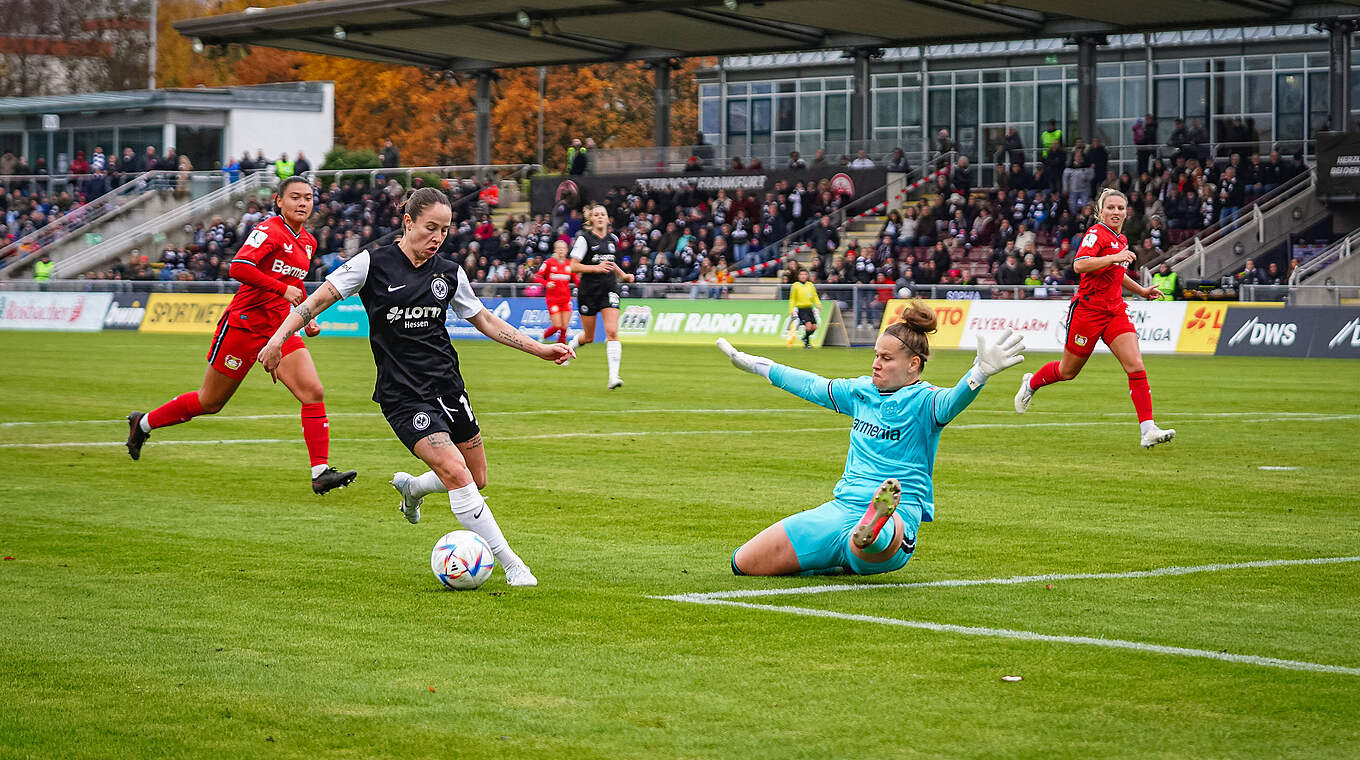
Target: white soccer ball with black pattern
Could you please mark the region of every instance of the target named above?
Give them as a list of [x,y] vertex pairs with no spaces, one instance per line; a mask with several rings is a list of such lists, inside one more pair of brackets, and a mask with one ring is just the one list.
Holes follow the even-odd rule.
[[481,536],[466,530],[456,530],[446,534],[436,543],[431,556],[431,565],[434,575],[445,587],[456,590],[469,590],[479,588],[490,576],[494,568],[494,557],[489,545]]

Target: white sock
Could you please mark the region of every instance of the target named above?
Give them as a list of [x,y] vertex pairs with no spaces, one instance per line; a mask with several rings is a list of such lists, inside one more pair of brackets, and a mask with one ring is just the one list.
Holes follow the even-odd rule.
[[616,340],[606,341],[606,352],[609,369],[609,378],[614,379],[619,377],[619,370],[621,362],[622,346],[621,341]]
[[324,464],[315,465],[311,467],[311,474],[314,479],[323,473],[328,468],[328,464]]
[[571,349],[575,351],[579,348],[581,344],[580,339],[580,334],[572,337],[568,344]]
[[433,471],[427,471],[423,475],[417,476],[410,482],[409,491],[412,496],[417,498],[434,493],[447,492],[448,489]]
[[1151,430],[1156,428],[1156,423],[1152,420],[1148,420],[1140,422],[1140,432],[1145,435]]
[[497,560],[505,568],[523,564],[522,560],[511,550],[490,509],[476,487],[475,482],[465,486],[450,490],[449,495],[452,512],[463,527],[474,532],[486,540]]
[[149,422],[149,414],[144,414],[140,419],[138,424],[141,430],[146,433],[151,433],[151,428]]

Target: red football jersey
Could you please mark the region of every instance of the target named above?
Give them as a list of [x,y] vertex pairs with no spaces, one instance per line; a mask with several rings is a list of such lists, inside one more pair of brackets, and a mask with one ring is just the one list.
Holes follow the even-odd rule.
[[[278,216],[261,221],[252,231],[233,259],[232,264],[244,264],[258,267],[261,272],[285,285],[302,289],[316,243],[315,239],[305,228],[296,234]],[[244,328],[252,332],[272,335],[286,318],[291,306],[281,294],[262,288],[242,283],[227,310],[231,325]]]
[[535,279],[545,285],[545,297],[552,300],[570,299],[573,276],[570,270],[570,261],[557,261],[559,260],[550,257],[544,261],[537,273]]
[[[1123,297],[1122,282],[1128,270],[1124,265],[1112,264],[1103,268],[1081,274],[1074,300],[1084,305],[1109,311],[1123,311],[1126,307]],[[1128,247],[1126,238],[1103,223],[1098,223],[1086,232],[1074,257],[1074,261],[1087,257],[1098,257],[1114,254]]]

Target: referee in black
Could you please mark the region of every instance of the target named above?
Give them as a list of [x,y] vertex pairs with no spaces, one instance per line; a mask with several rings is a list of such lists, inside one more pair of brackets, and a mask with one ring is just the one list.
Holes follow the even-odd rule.
[[437,254],[451,226],[451,205],[445,193],[432,187],[415,190],[404,204],[403,235],[397,243],[358,253],[338,269],[303,303],[295,308],[257,357],[271,375],[279,365],[283,340],[335,303],[357,292],[369,317],[371,346],[377,371],[373,400],[378,403],[397,437],[431,469],[420,476],[397,472],[391,482],[402,496],[401,508],[409,522],[418,523],[424,495],[448,491],[452,511],[461,524],[486,539],[511,586],[535,586],[537,581],[526,564],[511,549],[479,491],[487,483],[487,463],[479,429],[446,327],[445,314],[449,308],[491,339],[561,365],[575,356],[571,348],[561,344],[545,345],[526,337],[482,306],[459,265]]

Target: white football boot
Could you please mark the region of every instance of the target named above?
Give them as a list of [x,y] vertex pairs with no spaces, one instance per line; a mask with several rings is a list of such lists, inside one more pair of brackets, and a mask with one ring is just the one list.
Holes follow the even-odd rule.
[[413,524],[419,523],[421,516],[420,507],[423,502],[423,497],[415,497],[410,494],[410,487],[415,478],[411,474],[404,472],[396,472],[389,483],[401,494],[402,500],[399,506],[400,510],[408,521]]
[[616,376],[611,378],[608,383],[608,389],[612,390],[616,388],[622,387],[623,383],[622,379]]
[[1141,447],[1149,449],[1156,445],[1174,440],[1177,432],[1173,429],[1161,430],[1154,425],[1145,432],[1141,434]]
[[507,566],[504,568],[507,585],[517,587],[533,587],[538,585],[538,581],[532,573],[527,565],[522,562],[514,566]]
[[1016,412],[1022,414],[1026,412],[1035,394],[1029,383],[1033,373],[1027,373],[1023,375],[1020,388],[1014,398],[1014,405]]

